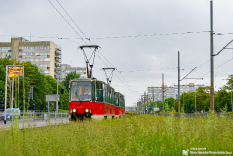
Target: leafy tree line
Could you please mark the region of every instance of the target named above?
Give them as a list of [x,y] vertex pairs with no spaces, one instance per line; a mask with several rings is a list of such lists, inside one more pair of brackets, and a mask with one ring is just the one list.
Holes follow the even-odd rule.
[[[23,110],[23,98],[24,100],[23,93],[23,79],[24,79],[25,93],[25,109],[34,109],[33,103],[35,103],[35,109],[38,110],[47,110],[46,94],[57,94],[57,81],[49,75],[42,74],[36,65],[31,64],[31,62],[15,62],[7,57],[5,58],[0,58],[0,109],[4,109],[5,97],[5,79],[6,65],[20,65],[24,65],[24,78],[23,78],[19,78],[19,84],[18,83],[18,78],[15,78],[14,83],[14,94],[13,107],[18,107]],[[60,97],[58,104],[60,109],[68,110],[69,106],[69,80],[74,78],[78,78],[80,76],[76,72],[72,72],[66,75],[65,80],[58,84],[58,93]],[[7,108],[11,107],[12,100],[11,94],[12,78],[8,78],[7,101]],[[49,102],[49,110],[56,110],[56,102]],[[33,90],[33,102],[31,98],[30,98],[32,90],[31,89],[32,85],[34,85]],[[64,90],[64,94],[61,94],[61,88],[65,88]],[[18,91],[18,84],[20,89]]]
[[[215,91],[215,99],[214,97],[215,103],[215,111],[217,112],[221,112],[226,107],[228,112],[232,111],[231,98],[231,91],[233,88],[233,75],[230,75],[226,84],[217,91]],[[203,111],[209,111],[210,107],[210,88],[211,87],[208,86],[204,87],[199,87],[196,91],[196,109],[198,112]],[[195,92],[189,92],[181,94],[180,99],[180,108],[182,112],[183,110],[183,105],[184,107],[184,112],[187,113],[194,113],[195,111]],[[174,110],[174,102],[175,104],[175,109],[177,113],[178,111],[178,99],[170,98],[168,98],[164,100],[164,107],[165,111],[172,110]],[[154,107],[158,107],[162,112],[163,108],[163,101],[154,101],[150,100],[148,105],[149,111]]]

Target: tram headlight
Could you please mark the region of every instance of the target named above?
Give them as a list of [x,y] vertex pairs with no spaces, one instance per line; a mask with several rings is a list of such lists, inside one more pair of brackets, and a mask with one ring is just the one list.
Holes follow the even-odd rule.
[[88,111],[89,113],[89,109],[85,109],[86,114]]
[[76,112],[76,109],[73,109],[73,112]]

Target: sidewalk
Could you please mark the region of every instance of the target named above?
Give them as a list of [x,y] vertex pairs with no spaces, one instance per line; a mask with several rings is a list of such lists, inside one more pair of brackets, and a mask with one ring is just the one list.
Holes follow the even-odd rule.
[[[41,120],[40,121],[30,122],[23,122],[17,123],[17,127],[20,129],[23,129],[23,127],[26,128],[30,128],[41,127],[49,125],[58,125],[62,123],[64,124],[68,124],[69,122],[70,121],[66,118],[62,119],[60,119],[54,120],[56,119],[51,119],[50,122]],[[10,129],[9,128],[11,127],[12,123],[7,123],[6,125],[2,123],[1,125],[0,123],[0,128]],[[15,122],[14,125],[13,123],[14,127],[16,126]]]

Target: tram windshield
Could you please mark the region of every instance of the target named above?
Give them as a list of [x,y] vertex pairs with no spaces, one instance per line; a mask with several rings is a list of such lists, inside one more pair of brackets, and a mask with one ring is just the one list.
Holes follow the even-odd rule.
[[71,101],[91,101],[91,81],[74,81],[76,82],[72,82],[71,93]]

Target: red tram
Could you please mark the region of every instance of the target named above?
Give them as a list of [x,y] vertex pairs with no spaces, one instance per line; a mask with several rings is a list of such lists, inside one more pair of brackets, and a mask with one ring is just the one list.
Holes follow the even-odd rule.
[[97,79],[91,78],[86,78],[84,79],[74,79],[70,81],[69,104],[69,119],[72,120],[81,119],[82,121],[85,117],[92,118],[101,118],[99,119],[108,118],[120,117],[124,115],[125,115],[125,96],[118,92],[115,92],[114,88],[104,82],[96,80]]

